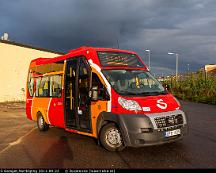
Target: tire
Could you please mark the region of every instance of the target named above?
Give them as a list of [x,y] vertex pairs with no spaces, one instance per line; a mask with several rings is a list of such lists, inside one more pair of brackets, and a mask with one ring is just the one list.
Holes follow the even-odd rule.
[[41,113],[38,113],[37,118],[37,125],[39,130],[42,131],[47,131],[49,128],[49,124],[46,123]]
[[121,151],[125,148],[121,133],[118,127],[113,123],[109,123],[102,128],[99,136],[100,142],[105,149],[109,151]]

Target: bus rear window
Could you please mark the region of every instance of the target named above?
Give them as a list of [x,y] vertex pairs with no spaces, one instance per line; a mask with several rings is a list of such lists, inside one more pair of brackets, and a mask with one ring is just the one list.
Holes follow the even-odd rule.
[[99,51],[98,54],[99,59],[102,66],[122,66],[135,67],[139,68],[144,66],[143,65],[142,62],[138,59],[137,55],[133,54],[124,53],[118,52],[111,52],[103,51],[105,52]]

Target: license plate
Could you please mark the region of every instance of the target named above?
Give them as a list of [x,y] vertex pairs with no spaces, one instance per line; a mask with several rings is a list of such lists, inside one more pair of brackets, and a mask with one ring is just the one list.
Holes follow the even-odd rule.
[[167,131],[165,133],[165,137],[169,137],[181,134],[181,130],[179,129],[175,129],[177,130]]

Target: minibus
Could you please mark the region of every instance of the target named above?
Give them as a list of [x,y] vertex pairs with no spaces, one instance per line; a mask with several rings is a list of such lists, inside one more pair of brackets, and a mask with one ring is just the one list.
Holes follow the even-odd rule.
[[177,99],[163,87],[161,83],[155,79],[137,53],[130,51],[111,48],[104,48],[86,47],[85,46],[69,51],[69,53],[53,58],[39,58],[32,60],[29,67],[27,80],[26,107],[26,112],[27,118],[36,122],[40,131],[47,131],[51,125],[62,128],[69,132],[85,135],[96,138],[99,144],[109,151],[120,151],[127,147],[138,147],[162,144],[172,142],[181,139],[188,132],[187,118],[181,107]]

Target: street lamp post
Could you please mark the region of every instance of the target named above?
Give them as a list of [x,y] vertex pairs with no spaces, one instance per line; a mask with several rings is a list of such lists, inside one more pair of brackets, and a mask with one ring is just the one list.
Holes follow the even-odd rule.
[[187,64],[187,70],[189,74],[190,68],[190,64]]
[[170,55],[174,55],[175,54],[176,56],[176,81],[178,81],[178,54],[174,53],[170,52],[167,53]]
[[147,49],[144,51],[148,52],[148,56],[149,64],[149,72],[150,70],[150,51],[151,50]]

